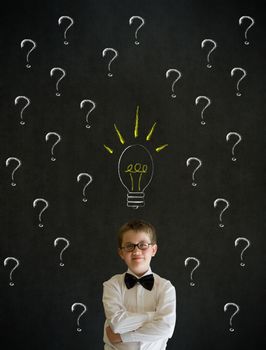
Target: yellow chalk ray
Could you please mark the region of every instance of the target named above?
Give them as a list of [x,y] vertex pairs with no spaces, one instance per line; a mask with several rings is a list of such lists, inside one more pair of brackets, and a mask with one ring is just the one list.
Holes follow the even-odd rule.
[[152,127],[151,129],[146,137],[146,141],[149,141],[150,140],[155,128],[155,127],[157,123],[158,122],[155,122]]
[[115,123],[114,126],[114,127],[117,134],[121,143],[124,144],[125,142],[124,138],[123,137],[117,127]]
[[106,145],[105,144],[103,145],[106,150],[111,154],[113,154],[113,149],[112,149]]
[[139,120],[139,106],[137,106],[136,113],[135,125],[134,132],[134,137],[137,138],[138,136]]
[[168,146],[168,144],[163,144],[165,145],[162,145],[158,147],[155,149],[157,153],[158,152],[159,152]]

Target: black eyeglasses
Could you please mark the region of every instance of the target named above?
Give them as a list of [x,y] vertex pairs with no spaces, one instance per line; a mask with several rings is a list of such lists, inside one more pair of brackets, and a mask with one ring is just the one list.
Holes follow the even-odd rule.
[[144,250],[148,249],[150,245],[154,245],[151,243],[144,242],[140,242],[136,244],[130,243],[125,244],[125,246],[123,247],[121,247],[121,249],[125,249],[126,252],[132,252],[136,249],[134,248],[137,247],[139,248],[137,249]]

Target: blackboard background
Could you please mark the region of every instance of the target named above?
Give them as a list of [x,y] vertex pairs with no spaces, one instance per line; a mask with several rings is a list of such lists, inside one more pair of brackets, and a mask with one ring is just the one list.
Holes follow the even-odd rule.
[[[0,255],[3,266],[0,270],[1,292],[1,344],[7,344],[10,350],[23,345],[29,349],[101,349],[104,318],[101,301],[103,280],[126,269],[117,256],[115,235],[118,227],[131,218],[142,218],[152,222],[158,230],[159,250],[152,264],[153,270],[172,281],[177,291],[177,324],[173,338],[169,342],[168,349],[257,349],[265,335],[265,243],[263,218],[265,199],[264,173],[265,157],[265,23],[262,2],[254,1],[247,6],[240,2],[204,1],[114,1],[70,1],[22,2],[6,4],[9,8],[1,11],[0,67],[1,101],[0,154],[1,204],[0,219],[1,230]],[[133,135],[136,106],[140,107],[139,143],[147,146],[152,153],[155,165],[154,177],[146,193],[146,207],[136,210],[126,207],[126,193],[117,176],[117,163],[124,146],[120,144],[113,127],[115,122],[129,145],[136,142]],[[120,55],[112,64],[113,78],[107,78],[107,57],[102,58],[102,50],[108,46],[117,49]],[[195,98],[200,95],[210,96],[212,104],[205,112],[206,126],[200,125],[200,106],[195,106]],[[52,67],[63,67],[68,75],[60,82],[61,97],[55,97],[55,80],[49,76]],[[186,159],[192,156],[200,158],[204,164],[196,174],[198,184],[195,188],[190,185],[193,166],[186,167]],[[86,98],[94,100],[97,106],[90,116],[91,129],[85,128],[85,110],[80,110],[79,103]],[[71,16],[76,23],[67,32],[70,45],[63,45],[63,24],[60,28],[56,21],[63,15]],[[204,38],[212,38],[219,45],[210,57],[214,68],[206,69],[207,50],[200,47]],[[87,172],[93,176],[93,181],[87,189],[88,203],[82,203],[82,182],[76,182],[77,174]],[[46,198],[50,206],[43,214],[44,228],[38,228],[38,208],[32,208],[35,198]],[[127,24],[132,15],[142,16],[147,21],[139,32],[140,46],[134,45],[135,27]],[[226,142],[225,137],[231,130],[241,134],[242,140],[236,148],[237,162],[231,162],[232,143]],[[56,163],[50,160],[51,143],[45,141],[45,135],[52,131],[58,132],[63,140],[55,147]],[[165,74],[170,67],[182,71],[182,77],[175,86],[176,99],[171,98],[171,78],[166,79]],[[240,84],[242,97],[235,96],[237,76],[230,77],[232,67],[243,67],[248,75]],[[24,113],[25,126],[19,125],[21,105],[14,105],[14,99],[20,95],[28,96],[32,102]],[[7,157],[18,157],[23,165],[15,174],[17,187],[10,186],[12,165],[5,167]],[[198,257],[202,265],[194,272],[195,287],[189,286],[191,265],[184,267],[184,260],[190,256]],[[239,16],[248,15],[255,19],[255,24],[248,32],[250,46],[243,45],[246,24],[238,25]],[[29,56],[32,69],[25,68],[27,50],[19,47],[25,37],[36,41],[37,47]],[[65,267],[58,266],[61,246],[53,247],[56,237],[65,237],[71,242],[63,257]],[[244,253],[245,269],[239,265],[242,246],[234,247],[235,238],[247,237],[252,244]],[[223,214],[224,228],[218,226],[221,207],[213,208],[215,198],[226,198],[231,206]],[[13,273],[15,287],[9,287],[9,275],[12,263],[4,267],[3,262],[7,256],[19,259],[20,265]],[[88,311],[80,318],[81,334],[76,331],[78,311],[70,312],[73,302],[85,303]],[[233,319],[234,333],[229,332],[229,319],[234,309],[222,310],[227,302],[237,303],[241,310]],[[145,136],[156,120],[157,126],[151,141],[147,144]],[[168,148],[156,154],[154,148],[168,142]],[[113,156],[107,153],[102,144],[107,144],[115,150]]]

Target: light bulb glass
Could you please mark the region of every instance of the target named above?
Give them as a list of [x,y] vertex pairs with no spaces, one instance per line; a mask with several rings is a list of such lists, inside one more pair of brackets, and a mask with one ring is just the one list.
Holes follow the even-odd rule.
[[144,192],[150,183],[153,177],[154,169],[154,165],[152,157],[148,149],[144,145],[137,144],[126,147],[120,156],[118,163],[118,172],[119,178],[122,184],[127,190],[127,206],[131,207],[136,209],[145,205],[145,194]]

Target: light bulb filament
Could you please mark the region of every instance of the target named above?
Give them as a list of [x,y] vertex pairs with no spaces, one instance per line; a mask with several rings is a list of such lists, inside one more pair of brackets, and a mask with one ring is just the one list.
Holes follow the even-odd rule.
[[135,185],[134,178],[133,174],[135,174],[136,173],[140,175],[137,178],[137,189],[139,192],[141,187],[141,183],[142,175],[148,172],[148,166],[145,164],[135,163],[137,164],[130,164],[128,165],[126,171],[125,169],[125,173],[129,173],[130,178],[131,182],[131,191],[135,191]]

